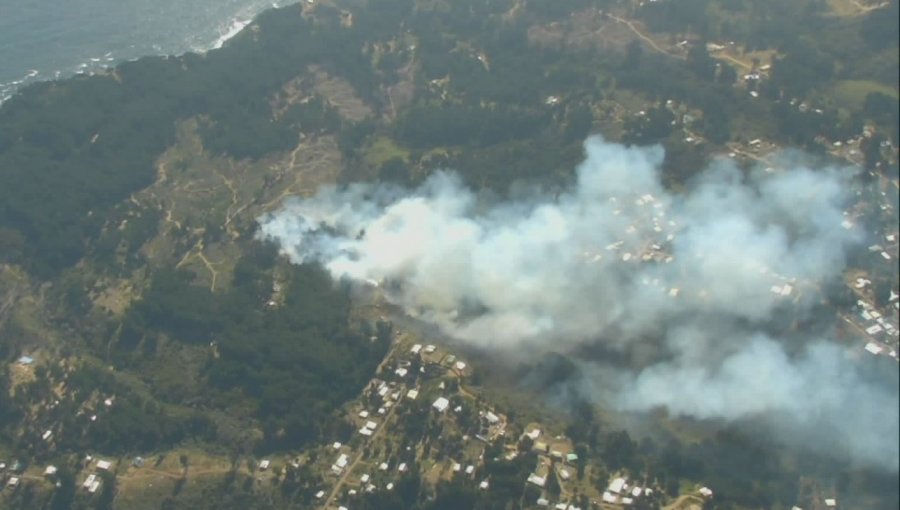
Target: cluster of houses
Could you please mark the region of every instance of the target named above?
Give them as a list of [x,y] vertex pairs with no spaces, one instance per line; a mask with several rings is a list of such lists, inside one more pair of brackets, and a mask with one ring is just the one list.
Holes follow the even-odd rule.
[[[569,481],[572,477],[576,470],[575,464],[578,460],[578,455],[573,452],[573,446],[570,440],[563,436],[547,437],[537,424],[530,424],[519,440],[529,438],[532,443],[532,450],[538,454],[538,460],[535,470],[526,477],[526,483],[531,484],[542,490],[542,494],[535,503],[539,506],[550,507],[551,502],[550,495],[546,490],[549,479],[555,476],[560,486]],[[569,510],[581,510],[578,506],[565,502],[558,502],[553,508]]]
[[[372,380],[363,393],[361,400],[362,405],[355,409],[353,419],[357,425],[357,432],[368,443],[380,428],[385,428],[394,408],[403,401],[418,401],[421,390],[418,378],[429,379],[450,374],[461,377],[470,373],[470,367],[455,355],[444,351],[433,344],[424,345],[417,343],[396,358],[379,377]],[[381,461],[369,459],[363,464],[371,467],[370,471],[361,474],[348,472],[356,465],[352,448],[338,441],[331,446],[336,455],[330,465],[329,473],[339,479],[333,493],[351,497],[364,493],[370,493],[381,488],[388,491],[393,490],[396,480],[391,480],[392,475],[402,475],[412,468],[407,462],[387,459]],[[481,426],[478,438],[486,441],[503,434],[506,424],[506,417],[489,409],[478,411]],[[462,405],[453,406],[448,395],[437,397],[428,407],[432,412],[443,414],[451,411],[458,413],[462,411]],[[464,472],[468,476],[473,477],[477,466],[473,463],[464,466],[452,461],[452,473]],[[320,490],[314,497],[324,504],[329,497],[327,490]],[[487,490],[491,484],[488,479],[478,485],[483,490]],[[448,387],[442,380],[437,387],[443,391]],[[348,484],[347,491],[341,490],[344,483]],[[406,455],[413,454],[408,446]]]
[[[612,197],[608,199],[612,214],[616,216],[624,215],[635,220],[623,230],[621,238],[606,245],[603,250],[589,250],[582,253],[583,260],[587,263],[600,263],[608,258],[625,263],[654,262],[668,264],[675,260],[666,247],[676,238],[678,222],[667,218],[666,204],[649,192],[628,197]],[[679,294],[677,289],[665,289],[673,298]],[[660,282],[645,282],[648,284]]]
[[[112,461],[98,459],[94,463],[94,458],[89,455],[84,459],[88,468],[92,465],[96,468],[96,472],[90,473],[81,484],[82,489],[91,494],[95,494],[102,484],[102,479],[99,475],[99,472],[110,472],[113,467]],[[5,481],[0,486],[0,491],[7,489],[14,490],[19,487],[23,479],[23,474],[26,466],[19,461],[14,461],[9,465],[4,461],[0,461],[0,481],[7,474]],[[57,467],[53,465],[47,465],[42,473],[45,479],[53,481],[57,475],[58,471]]]
[[[344,447],[341,443],[337,442],[332,447],[340,452],[331,466],[331,473],[339,477],[344,476],[350,468],[352,464],[351,459]],[[358,479],[359,489],[355,488],[351,488],[345,493],[351,497],[356,496],[361,491],[367,493],[371,493],[378,489],[374,479],[375,475],[368,473],[363,473]],[[398,475],[403,475],[409,471],[409,465],[405,462],[400,462],[393,470],[389,461],[383,461],[377,467],[377,471],[383,475],[389,475],[394,472]],[[315,494],[316,499],[321,500],[325,498],[327,494],[325,490],[321,490]],[[391,480],[384,485],[384,489],[388,491],[393,490],[395,484]]]
[[110,472],[114,466],[111,461],[100,459],[95,460],[92,456],[89,455],[84,458],[89,468],[93,463],[97,472],[90,473],[81,484],[81,487],[89,493],[95,494],[102,483],[102,479],[99,475],[99,472]]
[[5,474],[8,473],[8,478],[6,478],[5,483],[0,483],[0,491],[6,489],[15,490],[21,484],[21,477],[20,475],[24,467],[20,461],[13,461],[11,465],[7,465],[6,461],[0,461],[0,481],[2,481]]
[[[898,360],[897,342],[900,330],[898,330],[896,314],[890,314],[894,317],[886,317],[871,304],[863,300],[857,300],[858,317],[854,317],[854,321],[865,331],[868,341],[865,346],[865,350],[874,355],[885,355]],[[890,302],[897,305],[899,296],[891,291]]]
[[[602,502],[608,504],[617,504],[629,506],[635,503],[639,498],[653,496],[653,489],[642,487],[636,484],[629,484],[627,478],[623,477],[617,477],[611,481],[601,496]],[[700,489],[701,494],[707,497],[711,497],[713,493],[704,487]],[[707,495],[704,491],[709,491]]]

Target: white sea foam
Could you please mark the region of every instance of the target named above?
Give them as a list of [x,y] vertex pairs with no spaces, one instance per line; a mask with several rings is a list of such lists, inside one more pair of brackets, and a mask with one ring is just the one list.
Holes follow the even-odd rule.
[[[11,8],[0,21],[0,44],[6,51],[0,58],[0,105],[11,97],[19,90],[36,81],[65,78],[77,74],[91,74],[124,62],[150,55],[175,54],[191,51],[200,53],[222,46],[246,27],[257,14],[265,9],[287,5],[296,2],[264,0],[219,0],[193,3],[187,8],[174,0],[135,0],[127,6],[111,8],[102,13],[93,13],[85,0],[73,0],[57,10],[35,17],[28,3]],[[27,21],[39,20],[49,32],[54,38],[31,40],[13,35],[19,31],[28,32]],[[91,36],[84,38],[84,31],[66,31],[72,24],[88,24]],[[143,20],[138,30],[125,31],[118,27],[127,26],[133,17]],[[40,74],[24,75],[30,68]],[[35,48],[25,49],[26,44]]]
[[217,39],[213,45],[213,49],[221,48],[226,42],[241,32],[246,26],[250,24],[251,20],[233,20],[221,36]]

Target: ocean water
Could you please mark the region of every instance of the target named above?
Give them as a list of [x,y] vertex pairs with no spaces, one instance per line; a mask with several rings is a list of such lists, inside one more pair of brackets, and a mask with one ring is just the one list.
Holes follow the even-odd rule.
[[241,29],[257,14],[267,8],[296,2],[290,0],[0,0],[0,103],[6,100],[19,88],[31,82],[67,77],[80,72],[91,72],[123,61],[156,54],[179,54],[189,51],[204,51],[218,46]]

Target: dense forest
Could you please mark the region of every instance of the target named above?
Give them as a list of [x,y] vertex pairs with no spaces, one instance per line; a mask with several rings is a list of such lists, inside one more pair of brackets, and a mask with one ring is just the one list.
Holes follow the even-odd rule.
[[390,327],[371,325],[370,331],[379,333],[370,339],[349,328],[350,301],[346,289],[336,288],[327,272],[315,265],[291,266],[286,279],[283,306],[267,306],[273,285],[271,270],[278,254],[272,245],[256,245],[238,262],[231,291],[221,295],[191,284],[191,274],[165,267],[154,274],[148,291],[125,315],[118,343],[126,362],[131,351],[138,358],[147,355],[162,334],[183,342],[215,345],[216,355],[209,363],[207,376],[211,392],[206,397],[210,404],[226,396],[215,394],[236,388],[254,405],[256,417],[264,423],[266,441],[262,449],[295,448],[323,436],[331,411],[355,394],[366,382],[390,343]]

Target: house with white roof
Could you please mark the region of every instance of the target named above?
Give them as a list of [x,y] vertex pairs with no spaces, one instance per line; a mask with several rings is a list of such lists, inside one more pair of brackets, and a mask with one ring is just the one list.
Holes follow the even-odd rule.
[[624,488],[626,484],[626,479],[619,477],[613,480],[608,487],[608,491],[615,494],[619,494]]
[[533,473],[527,478],[527,482],[531,483],[541,488],[545,487],[546,483],[546,477],[542,477]]
[[449,405],[449,400],[444,397],[439,397],[432,405],[435,409],[442,413],[445,412]]

